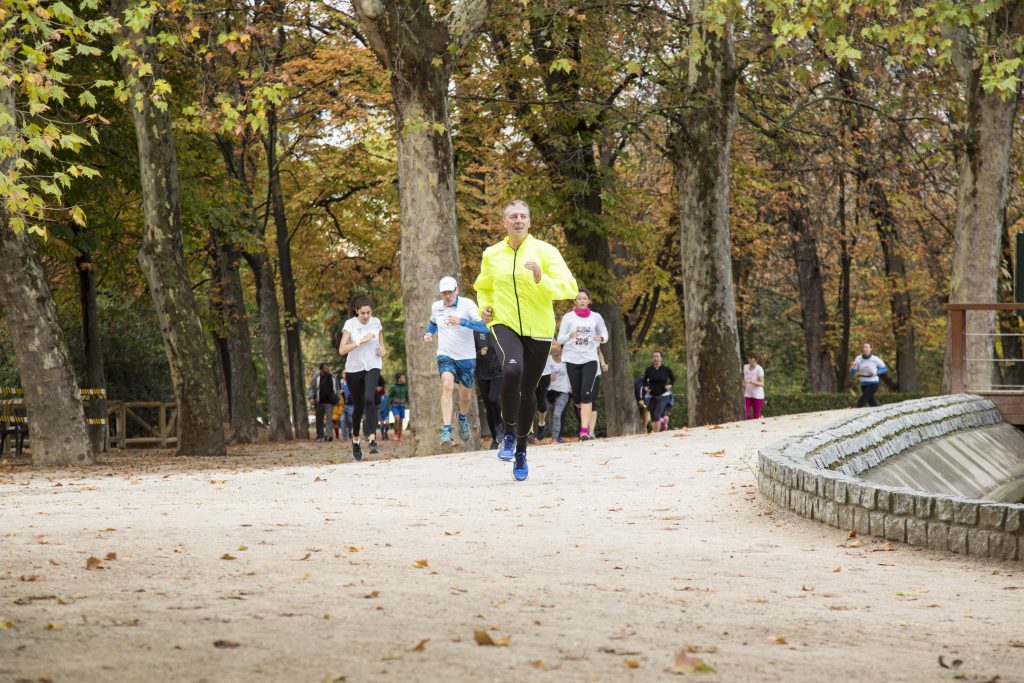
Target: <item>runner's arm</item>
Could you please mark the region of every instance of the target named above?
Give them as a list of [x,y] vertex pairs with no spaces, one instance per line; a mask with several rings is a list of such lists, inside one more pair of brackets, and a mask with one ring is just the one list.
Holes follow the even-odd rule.
[[560,252],[555,247],[548,245],[548,249],[544,250],[541,261],[542,276],[538,285],[546,291],[552,300],[570,300],[575,298],[579,291],[577,283]]
[[560,323],[558,334],[556,340],[560,346],[564,346],[569,340],[569,326],[568,313],[562,316]]

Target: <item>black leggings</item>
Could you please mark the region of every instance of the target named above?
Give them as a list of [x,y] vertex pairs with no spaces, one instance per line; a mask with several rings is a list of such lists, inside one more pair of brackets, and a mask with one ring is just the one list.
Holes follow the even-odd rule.
[[536,389],[548,357],[551,342],[520,336],[504,325],[495,325],[492,329],[502,362],[501,413],[506,433],[513,433],[517,438],[517,450],[525,450],[526,439],[532,430],[533,418],[536,408]]
[[377,427],[377,409],[375,405],[376,392],[380,375],[380,369],[375,368],[367,371],[346,372],[346,380],[353,398],[352,435],[354,440],[358,439],[360,432],[360,420],[364,420],[364,433],[368,439],[374,439]]
[[857,403],[858,408],[866,405],[873,406],[877,406],[878,404],[875,395],[879,387],[880,382],[874,382],[876,383],[861,384],[861,395]]
[[500,375],[498,378],[486,379],[477,378],[477,383],[478,391],[484,405],[486,417],[486,422],[490,433],[493,439],[497,439],[497,428],[500,412],[500,393],[502,382]]
[[550,385],[551,375],[542,375],[535,390],[537,410],[540,413],[546,413],[548,409],[547,395]]
[[593,403],[596,395],[596,385],[598,364],[596,360],[582,364],[566,363],[566,368],[574,399],[577,405]]

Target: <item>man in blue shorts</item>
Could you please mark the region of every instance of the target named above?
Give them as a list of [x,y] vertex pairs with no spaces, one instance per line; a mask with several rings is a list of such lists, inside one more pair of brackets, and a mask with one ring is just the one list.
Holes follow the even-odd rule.
[[459,410],[456,415],[458,421],[460,438],[466,442],[470,436],[470,426],[466,415],[473,399],[472,391],[476,359],[474,332],[488,330],[480,318],[477,305],[471,300],[460,296],[456,280],[452,277],[443,277],[438,284],[442,299],[432,304],[430,320],[423,338],[425,344],[431,343],[435,335],[438,339],[437,362],[441,380],[441,408],[443,425],[440,440],[441,446],[453,445],[452,428],[453,397],[452,392],[457,383],[459,387]]

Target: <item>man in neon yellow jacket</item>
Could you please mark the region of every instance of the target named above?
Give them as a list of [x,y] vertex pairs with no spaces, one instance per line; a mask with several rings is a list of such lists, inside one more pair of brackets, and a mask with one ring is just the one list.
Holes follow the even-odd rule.
[[552,301],[573,299],[578,291],[577,283],[557,248],[530,235],[530,213],[527,204],[516,199],[503,209],[503,223],[508,237],[484,251],[479,275],[475,282],[481,317],[493,332],[502,365],[501,414],[505,434],[497,456],[504,461],[513,460],[513,477],[519,482],[528,477],[526,457],[527,440],[536,408],[535,390],[544,368],[556,329]]

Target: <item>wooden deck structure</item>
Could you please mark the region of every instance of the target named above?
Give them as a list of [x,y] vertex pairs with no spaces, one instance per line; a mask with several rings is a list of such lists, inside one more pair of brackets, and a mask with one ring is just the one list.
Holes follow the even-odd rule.
[[[972,311],[986,311],[999,312],[1003,311],[1024,312],[1024,303],[953,303],[943,306],[949,312],[951,336],[950,340],[951,362],[950,393],[968,393],[983,396],[993,402],[1002,415],[1005,422],[1015,425],[1024,425],[1024,386],[1013,386],[994,383],[984,386],[970,386],[967,382],[967,369],[969,363],[986,363],[990,364],[1024,362],[1024,358],[1009,358],[996,356],[992,358],[968,358],[968,349],[967,314]],[[1004,335],[997,331],[991,335],[997,340]]]

